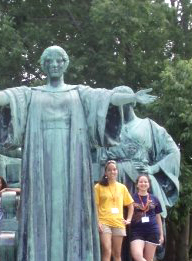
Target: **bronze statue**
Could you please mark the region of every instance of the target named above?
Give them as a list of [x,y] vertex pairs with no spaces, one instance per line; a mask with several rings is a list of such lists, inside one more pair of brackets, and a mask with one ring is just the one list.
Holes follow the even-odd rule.
[[[90,145],[100,146],[113,145],[118,138],[121,127],[121,117],[110,117],[110,123],[116,125],[116,131],[112,131],[107,127],[108,111],[113,107],[117,116],[119,112],[118,106],[132,102],[150,103],[154,101],[156,97],[146,94],[151,90],[144,90],[131,94],[118,86],[115,90],[93,89],[88,86],[78,85],[71,85],[64,83],[64,74],[69,62],[68,54],[59,46],[51,46],[44,51],[41,57],[41,66],[47,77],[47,85],[29,88],[25,86],[8,89],[0,92],[0,105],[2,109],[0,134],[1,144],[4,149],[22,148],[21,201],[21,216],[19,228],[19,238],[18,261],[81,261],[85,260],[94,261],[100,261],[100,256],[98,234],[93,195],[91,158],[90,151]],[[4,109],[9,106],[5,113]]]

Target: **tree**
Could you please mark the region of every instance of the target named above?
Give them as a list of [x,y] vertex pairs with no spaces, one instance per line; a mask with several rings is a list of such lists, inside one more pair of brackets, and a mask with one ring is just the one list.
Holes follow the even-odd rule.
[[172,0],[171,3],[173,14],[171,19],[172,21],[170,28],[171,38],[170,44],[172,45],[172,52],[174,56],[177,55],[183,59],[190,59],[192,56],[192,50],[191,46],[192,36],[192,2],[189,0]]
[[[115,83],[120,84],[129,84],[132,86],[146,86],[153,80],[158,78],[159,73],[162,69],[163,64],[162,62],[167,56],[165,51],[165,47],[168,37],[167,25],[169,24],[167,17],[169,10],[168,6],[163,3],[154,3],[154,1],[145,0],[133,1],[135,0],[125,1],[120,1],[116,0],[112,1],[107,0],[101,1],[97,0],[93,2],[90,14],[93,28],[95,33],[91,40],[95,42],[95,54],[92,59],[95,59],[95,75],[99,74],[96,79],[98,83],[105,83],[107,78],[110,85]],[[91,42],[89,46],[94,46]]]
[[[87,29],[86,28],[89,24],[89,16],[90,0],[85,0],[81,1],[81,4],[71,0],[67,0],[64,4],[57,0],[45,1],[12,0],[12,1],[0,1],[1,15],[0,19],[1,25],[0,37],[1,61],[1,68],[6,68],[1,73],[0,86],[3,88],[11,86],[20,85],[22,80],[23,83],[28,85],[38,80],[38,82],[42,80],[42,76],[41,71],[37,62],[43,50],[50,45],[57,44],[65,48],[69,54],[72,61],[68,78],[76,82],[77,78],[81,82],[85,81],[86,75],[81,75],[82,67],[84,67],[84,57],[86,53],[86,46],[84,38],[85,38]],[[12,65],[14,65],[14,79],[10,77]],[[17,56],[14,54],[15,48],[17,51]],[[85,16],[82,11],[83,9],[86,14]],[[80,59],[74,59],[74,57],[78,58]]]
[[[191,96],[191,67],[192,47],[191,43],[192,35],[192,18],[191,14],[192,4],[190,0],[171,0],[171,8],[162,0],[80,0],[67,0],[63,3],[59,0],[0,0],[0,89],[21,85],[37,85],[43,83],[43,78],[38,61],[42,52],[47,46],[55,44],[61,45],[68,52],[71,61],[65,81],[72,83],[85,83],[92,86],[109,88],[119,85],[129,85],[136,89],[153,85],[154,91],[160,98],[154,106],[149,106],[147,112],[142,106],[142,114],[147,115],[166,127],[181,149],[182,155],[181,198],[176,207],[171,210],[168,219],[170,234],[174,251],[180,248],[177,234],[184,230],[183,225],[189,225],[191,231],[191,204],[189,198],[184,195],[191,196],[190,186],[191,182]],[[188,241],[189,247],[182,247],[185,253],[191,248],[191,233],[188,237],[186,228],[185,237]],[[182,207],[186,208],[186,212],[183,212]]]
[[[179,146],[181,151],[182,158],[180,182],[181,186],[180,198],[176,206],[170,210],[167,221],[168,227],[167,253],[165,259],[167,261],[188,261],[191,247],[191,237],[192,231],[191,214],[192,204],[191,200],[192,196],[192,153],[191,149],[192,145],[192,113],[191,115],[192,107],[192,60],[177,60],[170,62],[169,60],[166,64],[165,70],[161,74],[161,81],[155,83],[154,88],[161,88],[161,95],[159,100],[153,107],[153,116],[161,120],[166,128],[172,135]],[[175,258],[173,254],[173,253],[175,253]]]
[[[137,1],[113,0],[95,1],[84,0],[80,2],[72,0],[66,0],[64,5],[60,0],[40,1],[19,0],[5,1],[1,0],[0,5],[2,14],[1,19],[2,26],[6,20],[10,28],[7,37],[1,31],[0,46],[5,48],[5,54],[10,53],[11,58],[15,43],[17,46],[18,57],[11,59],[6,59],[10,61],[6,66],[7,69],[12,65],[21,60],[21,65],[15,68],[14,80],[7,77],[3,80],[8,70],[2,73],[0,85],[3,87],[6,81],[8,86],[17,85],[21,83],[21,77],[23,83],[28,85],[35,80],[41,80],[42,76],[37,63],[42,50],[49,45],[56,44],[60,45],[66,49],[70,56],[71,62],[67,78],[68,81],[86,83],[93,86],[111,88],[112,85],[127,84],[135,86],[146,86],[155,79],[157,79],[159,74],[163,67],[163,60],[171,54],[165,49],[169,34],[168,29],[170,8],[163,1],[141,0]],[[12,36],[15,41],[4,40]]]

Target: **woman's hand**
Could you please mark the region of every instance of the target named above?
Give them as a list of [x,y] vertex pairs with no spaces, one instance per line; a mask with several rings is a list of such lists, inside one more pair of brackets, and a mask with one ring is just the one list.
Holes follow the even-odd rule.
[[4,192],[12,192],[10,191],[15,192],[19,194],[21,191],[21,189],[19,188],[5,188],[0,191],[0,195]]
[[123,219],[123,223],[126,225],[129,225],[131,222],[131,220],[129,219]]
[[5,188],[0,191],[0,195],[4,192],[8,191],[7,190],[7,188]]
[[156,214],[156,220],[159,227],[160,234],[159,243],[160,245],[163,244],[164,241],[163,228],[161,216],[160,214]]
[[161,246],[162,245],[164,241],[164,237],[165,236],[161,235],[160,236],[159,242]]

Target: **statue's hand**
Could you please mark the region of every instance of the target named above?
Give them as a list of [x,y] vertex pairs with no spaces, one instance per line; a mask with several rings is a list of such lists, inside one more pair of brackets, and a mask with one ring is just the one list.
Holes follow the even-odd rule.
[[150,89],[139,90],[141,91],[136,92],[135,96],[136,98],[136,102],[138,102],[142,104],[146,104],[154,102],[157,98],[158,97],[153,95],[147,94],[152,91],[152,88],[148,88]]
[[140,162],[134,162],[133,164],[136,170],[141,174],[148,174],[148,169],[149,165],[144,164],[142,161]]
[[159,172],[160,168],[158,164],[153,165],[151,166],[147,164],[145,163],[147,162],[136,162],[135,161],[134,166],[140,174],[153,175],[158,172]]
[[160,170],[160,166],[158,164],[157,162],[157,164],[150,166],[148,164],[148,173],[149,175],[153,175],[159,172]]

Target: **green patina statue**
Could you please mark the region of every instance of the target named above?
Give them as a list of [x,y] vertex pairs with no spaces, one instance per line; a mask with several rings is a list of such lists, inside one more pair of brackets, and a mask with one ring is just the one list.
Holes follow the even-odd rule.
[[[2,108],[0,132],[1,145],[6,149],[20,147],[22,148],[21,199],[21,209],[19,231],[18,261],[96,261],[100,261],[100,251],[92,185],[92,171],[90,149],[91,145],[99,146],[114,145],[118,138],[121,128],[121,118],[119,112],[119,106],[124,104],[137,102],[144,103],[152,102],[157,98],[148,94],[149,90],[142,90],[136,93],[129,93],[125,87],[116,87],[115,90],[95,89],[81,85],[69,85],[64,83],[64,74],[69,62],[68,54],[59,46],[51,46],[44,51],[41,57],[41,66],[47,77],[47,85],[43,86],[28,88],[24,86],[8,89],[0,92],[0,104]],[[114,113],[109,113],[110,109]],[[111,124],[115,127],[110,128]]]
[[[97,150],[93,150],[93,155],[94,165],[93,163],[94,177],[95,181],[98,181],[103,176],[105,163],[111,159],[117,161],[118,173],[118,179],[127,186],[132,194],[136,191],[135,182],[139,174],[144,174],[149,175],[151,182],[152,193],[158,198],[161,204],[163,212],[160,214],[165,219],[167,215],[167,207],[172,207],[178,199],[179,195],[179,182],[178,178],[180,173],[180,151],[176,144],[165,129],[149,118],[142,119],[136,116],[134,109],[135,103],[131,103],[122,106],[122,119],[123,123],[120,135],[120,143],[116,146],[104,148],[98,148]],[[122,260],[132,260],[128,249],[129,242],[126,238],[122,251]],[[165,251],[165,245],[158,247],[156,254],[159,260],[163,259]],[[132,88],[126,87],[126,91],[133,95]],[[164,231],[165,229],[165,223],[164,225]]]
[[[134,103],[130,104],[127,104],[122,107],[123,123],[120,136],[120,141],[119,145],[112,147],[99,149],[98,155],[101,166],[109,159],[113,159],[117,161],[119,173],[119,180],[128,186],[131,191],[134,192],[135,188],[134,184],[139,174],[148,174],[151,180],[152,190],[153,194],[159,199],[163,210],[162,217],[166,219],[167,213],[166,207],[172,207],[178,199],[179,193],[179,183],[178,179],[180,172],[180,153],[179,149],[171,137],[165,129],[149,118],[142,119],[136,116],[134,110]],[[133,95],[132,89],[127,87],[126,91]]]

